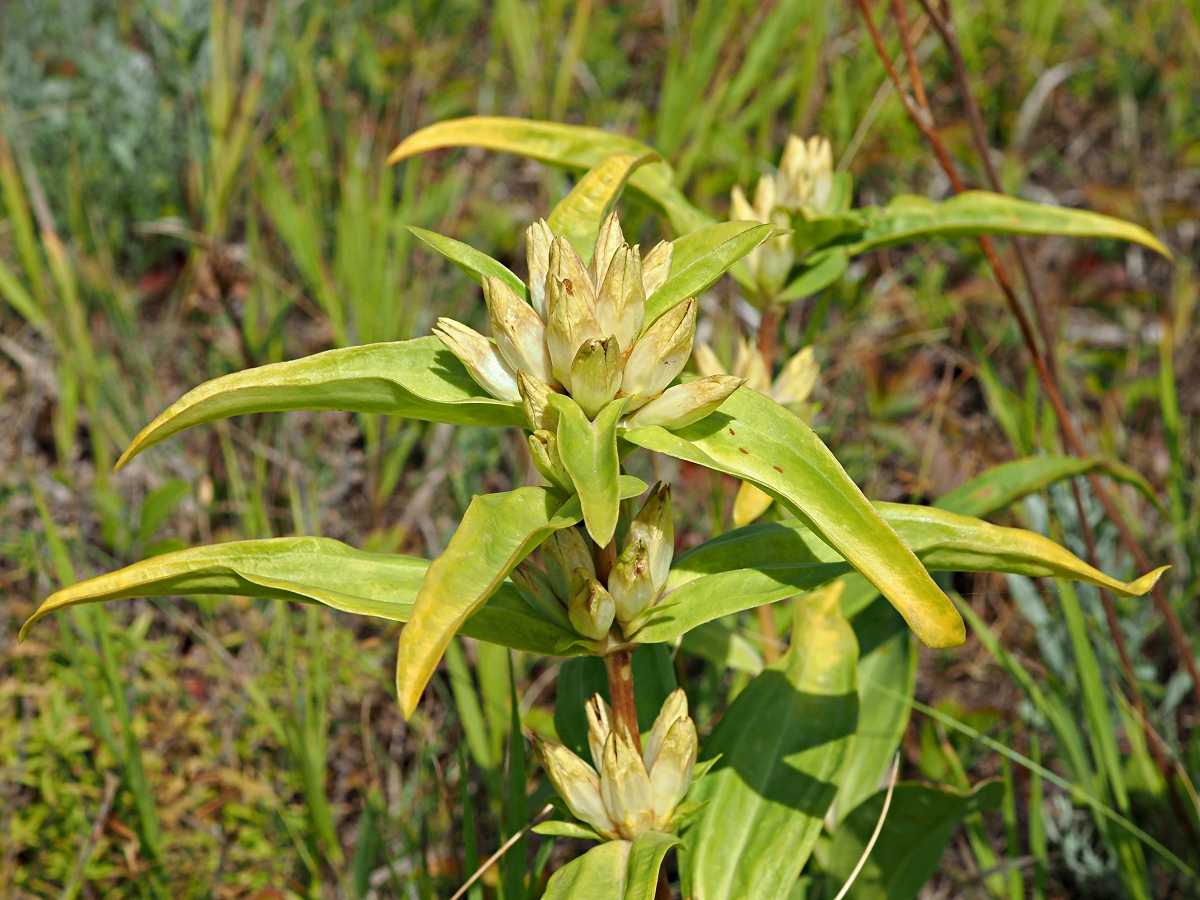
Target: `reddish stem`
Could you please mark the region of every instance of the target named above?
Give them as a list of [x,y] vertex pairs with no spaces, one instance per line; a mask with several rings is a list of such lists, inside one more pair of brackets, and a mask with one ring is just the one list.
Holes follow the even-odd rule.
[[622,727],[628,731],[638,752],[642,751],[634,691],[631,655],[630,650],[617,650],[604,657],[609,688],[614,730],[618,730]]

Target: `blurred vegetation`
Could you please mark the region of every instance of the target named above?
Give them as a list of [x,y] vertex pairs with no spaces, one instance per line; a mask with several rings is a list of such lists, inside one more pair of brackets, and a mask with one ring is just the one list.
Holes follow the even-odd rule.
[[[405,724],[390,692],[395,631],[262,599],[211,603],[133,601],[59,615],[18,646],[17,627],[52,588],[166,550],[219,538],[325,533],[363,548],[436,555],[475,491],[506,489],[532,477],[522,442],[509,434],[335,413],[256,416],[185,434],[110,475],[116,455],[149,418],[193,384],[228,371],[331,347],[424,335],[437,315],[482,321],[477,287],[410,239],[406,224],[451,234],[524,271],[523,228],[569,190],[569,176],[516,158],[454,150],[384,168],[386,152],[420,125],[475,112],[560,119],[637,135],[670,159],[695,204],[724,216],[731,188],[771,169],[789,132],[827,134],[865,204],[906,191],[942,198],[950,187],[900,105],[852,7],[809,0],[598,3],[593,0],[266,0],[11,0],[0,5],[0,895],[7,897],[444,897],[506,833],[501,787],[511,719],[507,658],[482,645],[458,644],[420,712]],[[1114,213],[1149,227],[1178,254],[1175,266],[1134,247],[1053,239],[1027,243],[1057,328],[1068,403],[1091,449],[1138,469],[1166,502],[1167,518],[1126,485],[1116,494],[1155,561],[1172,563],[1168,593],[1196,645],[1200,533],[1200,344],[1195,266],[1200,196],[1200,7],[1157,0],[1122,5],[1089,0],[955,0],[964,55],[1006,189],[1024,198]],[[789,353],[813,343],[822,366],[814,424],[870,498],[929,501],[1006,458],[1062,451],[1014,326],[973,242],[864,256],[831,288],[789,307],[783,329]],[[1081,585],[1076,596],[1018,576],[953,579],[983,631],[955,651],[920,651],[917,699],[1057,771],[1082,779],[1072,734],[1127,816],[1196,865],[1192,784],[1200,778],[1200,705],[1151,604],[1137,599],[1115,604],[1150,717],[1170,752],[1187,824],[1150,756],[1095,590]],[[1008,786],[1003,811],[973,815],[950,845],[928,896],[1132,896],[1126,847],[1064,792],[929,716],[915,714],[904,743],[904,774],[959,786],[996,775]],[[662,458],[657,475],[681,482],[678,534],[685,547],[727,527],[737,484]],[[912,8],[931,103],[960,167],[983,184],[947,56]],[[1004,515],[1087,553],[1071,494],[1063,484],[1031,496]],[[701,723],[711,724],[747,677],[680,653],[674,661]],[[757,316],[726,280],[705,296],[701,336],[727,357]],[[551,731],[555,663],[516,658],[517,712],[526,729]],[[1125,577],[1133,568],[1085,483],[1080,485],[1104,570]],[[1195,896],[1148,852],[1145,897]],[[627,200],[622,219],[644,242],[667,236],[665,223]],[[530,865],[555,865],[564,850],[530,839]]]

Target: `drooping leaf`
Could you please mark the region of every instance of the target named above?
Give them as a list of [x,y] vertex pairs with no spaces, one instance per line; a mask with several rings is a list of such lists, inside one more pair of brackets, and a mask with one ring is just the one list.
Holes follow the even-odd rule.
[[922,565],[865,498],[829,450],[803,421],[760,393],[743,388],[736,391],[717,412],[674,433],[653,426],[631,429],[622,435],[629,442],[750,481],[785,504],[801,521],[885,594],[925,644],[937,647],[957,645],[966,637],[962,619]]
[[475,282],[482,285],[484,276],[491,276],[501,279],[521,298],[528,300],[528,290],[524,282],[501,263],[468,245],[448,237],[414,226],[407,226],[408,230],[423,242],[451,262]]
[[[1003,795],[1003,783],[989,780],[978,785],[969,793],[914,783],[903,783],[896,786],[888,813],[879,838],[846,897],[856,900],[913,900],[937,869],[955,825],[971,813],[999,808]],[[886,792],[879,791],[859,805],[842,823],[835,834],[831,845],[829,870],[834,892],[846,881],[861,857],[880,817]]]
[[551,876],[543,896],[544,900],[612,900],[623,896],[627,866],[632,843],[624,841],[610,841],[593,848],[561,868]]
[[813,250],[819,249],[839,239],[846,240],[862,231],[865,225],[865,214],[853,211],[849,211],[839,214],[818,214],[808,209],[802,209],[790,214],[792,233],[792,243],[798,257]]
[[620,510],[618,485],[619,461],[616,438],[616,424],[627,402],[623,399],[610,401],[597,415],[594,422],[590,422],[574,399],[553,392],[548,398],[559,417],[557,440],[562,461],[578,493],[587,530],[598,546],[605,547],[614,536]]
[[241,414],[270,411],[329,410],[402,415],[411,418],[458,424],[525,427],[526,421],[520,402],[498,401],[486,393],[435,336],[406,341],[376,344],[332,350],[296,360],[253,368],[209,381],[190,391],[143,429],[120,458],[117,469],[142,451],[190,427]]
[[[559,167],[586,171],[616,153],[632,153],[640,156],[654,152],[653,148],[635,139],[594,128],[567,124],[505,117],[476,116],[451,120],[426,127],[409,136],[388,157],[389,164],[432,150],[455,146],[477,146],[500,152],[509,152]],[[653,207],[663,212],[681,235],[712,223],[712,217],[693,206],[674,184],[674,171],[665,161],[642,166],[630,179],[629,186]]]
[[879,247],[936,237],[960,237],[987,234],[1051,235],[1113,239],[1140,244],[1168,258],[1173,255],[1160,241],[1142,227],[1126,221],[1084,210],[1044,205],[985,191],[968,191],[940,203],[919,196],[901,195],[893,198],[886,207],[864,210],[868,223],[861,238],[848,246],[848,253],[854,255]]
[[[130,598],[193,595],[226,595],[276,598],[296,602],[319,603],[338,610],[400,622],[407,621],[430,563],[425,558],[364,552],[328,538],[296,537],[223,543],[162,554],[113,572],[65,588],[49,596],[21,629],[22,638],[37,621],[52,612],[74,605]],[[549,655],[569,655],[580,651],[577,636],[547,621],[526,603],[512,584],[506,584],[462,626],[463,634],[514,648]]]
[[835,596],[798,600],[792,646],[784,658],[758,675],[728,709],[701,750],[704,760],[721,755],[711,772],[690,791],[687,799],[707,803],[684,833],[686,852],[680,852],[685,895],[714,900],[774,900],[787,897],[810,853],[835,794],[857,719],[855,668],[858,650],[853,631],[840,614]]
[[766,240],[774,229],[773,225],[758,225],[742,231],[672,275],[660,288],[647,298],[644,331],[650,327],[658,318],[679,303],[697,296],[710,287],[737,262]]
[[654,900],[658,883],[659,870],[668,851],[682,842],[675,835],[651,831],[637,835],[632,843],[627,863],[624,891],[621,900]]
[[781,303],[810,296],[827,287],[839,278],[847,270],[849,263],[849,256],[841,245],[828,248],[816,251],[804,262],[799,275],[786,285],[777,300]]
[[567,237],[586,264],[593,254],[600,226],[612,211],[632,174],[644,164],[663,161],[655,152],[640,154],[624,151],[608,157],[588,170],[569,193],[553,209],[546,223],[554,234]]

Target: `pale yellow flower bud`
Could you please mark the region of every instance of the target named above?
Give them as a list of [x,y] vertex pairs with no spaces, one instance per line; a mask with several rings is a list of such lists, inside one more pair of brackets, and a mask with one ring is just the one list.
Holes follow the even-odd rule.
[[762,355],[756,346],[744,337],[740,338],[734,365],[734,374],[745,379],[747,386],[753,390],[766,394],[770,394],[771,384],[771,373]]
[[657,398],[648,403],[625,420],[626,427],[657,425],[669,429],[678,429],[704,418],[716,410],[743,383],[743,379],[727,375],[713,375],[669,388]]
[[611,335],[603,339],[589,339],[581,345],[571,366],[572,396],[589,419],[593,419],[603,406],[614,398],[621,383],[622,371],[622,360],[617,338]]
[[600,781],[594,769],[560,743],[535,739],[535,745],[547,776],[574,816],[592,827],[602,836],[610,840],[617,838],[617,830],[606,810],[600,787]]
[[583,568],[591,577],[595,577],[594,561],[591,550],[578,528],[570,527],[554,532],[542,545],[542,555],[544,567],[557,595],[569,602],[572,576],[576,569]]
[[610,707],[598,692],[586,703],[585,708],[588,724],[588,741],[593,761],[598,767],[603,759],[603,750],[611,732],[611,726],[612,716]]
[[671,503],[671,486],[660,481],[652,489],[642,508],[631,523],[626,542],[630,544],[640,540],[644,541],[649,553],[650,576],[656,593],[665,586],[674,552],[674,536]]
[[593,284],[598,287],[603,283],[607,269],[615,252],[626,242],[619,222],[618,213],[614,210],[603,222],[599,231],[589,271]]
[[644,539],[639,539],[629,543],[618,558],[611,571],[607,585],[616,606],[616,619],[623,625],[633,620],[652,604],[657,593],[649,570],[649,551]]
[[600,790],[605,808],[620,837],[629,840],[653,828],[654,819],[652,786],[641,757],[638,753],[629,734],[624,729],[610,734],[605,746],[600,771]]
[[529,226],[526,232],[526,251],[529,274],[529,288],[531,305],[543,322],[548,321],[548,312],[546,294],[546,283],[549,266],[550,245],[555,237],[543,218]]
[[[560,236],[553,239],[550,246],[548,278],[556,278],[564,282],[569,282],[572,296],[592,307],[595,305],[595,285],[587,269],[575,248],[566,237]],[[553,311],[554,299],[548,294],[548,313]],[[550,283],[548,279],[547,284],[548,293]]]
[[531,306],[515,294],[510,286],[494,276],[484,276],[483,287],[494,338],[498,348],[511,369],[516,372],[525,372],[552,386],[556,385],[545,338],[545,325]]
[[666,241],[660,241],[642,260],[642,277],[644,293],[648,297],[660,288],[669,279],[673,260],[673,243]]
[[701,343],[694,346],[692,358],[697,373],[703,376],[722,375],[729,374],[711,347],[706,343]]
[[730,217],[731,221],[749,221],[756,222],[761,220],[757,218],[755,210],[747,200],[741,186],[735,186],[731,192],[731,202]]
[[820,370],[814,354],[814,347],[810,345],[802,349],[789,360],[776,380],[772,393],[773,398],[780,404],[787,407],[794,407],[804,403],[810,395],[816,383]]
[[584,568],[580,567],[574,570],[571,581],[571,592],[568,612],[573,626],[578,633],[592,640],[601,640],[608,635],[615,615],[615,605],[611,594]]
[[659,318],[636,342],[627,359],[621,387],[622,393],[632,398],[628,410],[635,410],[663,391],[683,369],[690,355],[695,335],[697,302],[694,298],[678,304]]
[[575,490],[569,474],[562,463],[558,448],[556,435],[546,430],[537,430],[527,438],[535,467],[552,485],[571,493]]
[[781,158],[777,179],[779,191],[777,202],[782,206],[793,210],[807,205],[822,211],[828,200],[832,184],[832,148],[827,138],[815,136],[806,141],[793,134],[788,140]]
[[[592,290],[585,271],[581,279],[560,279],[552,272],[548,281],[548,295],[550,303],[550,311],[546,337],[554,375],[568,390],[572,391],[571,366],[579,349],[587,340],[605,338],[595,314]],[[552,253],[559,244],[557,240],[552,247]]]
[[622,354],[628,351],[636,339],[644,323],[646,294],[643,285],[642,266],[638,249],[622,243],[613,253],[597,295],[596,313],[601,329],[607,334],[616,335]]
[[516,375],[519,392],[527,419],[531,430],[546,430],[552,432],[557,432],[558,416],[551,406],[548,399],[551,390],[547,384],[519,370]]
[[648,735],[644,739],[643,757],[646,768],[649,772],[654,765],[662,745],[670,728],[677,720],[688,716],[688,703],[686,694],[682,688],[677,688],[665,700]]
[[570,628],[570,621],[566,611],[565,602],[556,595],[546,573],[527,560],[519,564],[511,573],[511,579],[521,590],[523,596],[532,608],[566,629]]
[[433,332],[447,349],[461,361],[475,381],[495,398],[507,401],[520,400],[515,374],[504,359],[495,344],[474,330],[452,319],[441,317],[433,328]]
[[673,722],[662,741],[649,773],[655,829],[664,829],[668,827],[677,806],[686,794],[690,785],[694,771],[698,748],[697,734],[694,722],[684,715]]

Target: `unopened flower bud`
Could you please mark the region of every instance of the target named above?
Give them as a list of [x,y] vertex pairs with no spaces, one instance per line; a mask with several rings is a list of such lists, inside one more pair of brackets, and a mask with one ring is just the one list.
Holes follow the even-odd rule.
[[678,429],[704,418],[716,410],[743,383],[742,379],[727,375],[713,375],[708,377],[672,387],[637,411],[625,421],[627,426],[657,425],[669,429]]
[[590,825],[605,838],[614,839],[617,835],[617,830],[606,810],[600,788],[600,781],[596,772],[581,759],[560,743],[535,739],[535,746],[549,779],[574,816]]
[[802,349],[787,362],[774,384],[772,395],[776,402],[786,407],[796,407],[807,400],[816,384],[820,369],[814,355],[814,348],[810,345]]
[[692,355],[693,363],[698,374],[702,376],[721,375],[729,374],[713,349],[706,343],[699,343],[694,346]]
[[745,379],[747,385],[750,389],[769,395],[771,388],[771,373],[766,361],[756,345],[743,337],[739,341],[733,372],[737,376]]
[[622,243],[613,253],[603,281],[599,285],[596,304],[596,315],[603,332],[616,335],[622,354],[632,346],[641,330],[645,316],[646,293],[643,285],[642,266],[638,249]]
[[612,595],[583,567],[575,569],[571,581],[571,593],[568,613],[572,624],[578,633],[592,640],[600,640],[607,636],[615,615],[615,607]]
[[446,348],[461,361],[475,381],[495,398],[507,401],[520,400],[515,374],[503,358],[495,344],[472,329],[452,319],[440,317],[432,331]]
[[609,264],[618,248],[625,244],[625,239],[620,225],[618,213],[614,210],[601,225],[589,269],[589,273],[594,285],[599,286],[603,284]]
[[600,790],[605,808],[620,837],[629,840],[652,828],[654,824],[653,797],[650,779],[630,736],[624,729],[611,733],[605,745],[600,772]]
[[682,370],[690,355],[695,334],[697,302],[694,298],[678,304],[658,319],[636,342],[626,361],[621,391],[632,398],[629,409],[635,410],[663,391]]
[[810,206],[823,211],[827,203],[832,185],[832,149],[829,140],[821,136],[814,136],[807,141],[795,135],[790,135],[780,161],[778,177],[778,205],[791,209]]
[[580,346],[571,367],[572,396],[589,419],[594,419],[601,408],[615,397],[621,381],[622,363],[617,337],[611,336],[603,339],[589,339]]
[[507,283],[493,276],[484,276],[483,287],[494,338],[500,353],[514,372],[525,372],[552,386],[556,384],[546,343],[545,326],[535,310],[517,295]]
[[549,269],[549,259],[550,245],[555,237],[543,218],[529,226],[526,232],[526,251],[529,274],[529,288],[532,307],[544,323],[548,319],[548,313],[546,295],[546,282]]
[[668,730],[659,748],[649,773],[655,829],[665,829],[670,822],[676,807],[687,793],[694,771],[698,747],[697,733],[693,721],[686,715],[675,720]]
[[[586,340],[605,338],[594,312],[594,303],[586,273],[582,273],[582,280],[560,279],[551,271],[547,286],[550,309],[546,338],[554,375],[570,392],[573,388],[571,377],[571,367],[578,349]],[[557,240],[551,250],[559,245]]]
[[583,568],[591,577],[595,577],[594,561],[590,548],[577,527],[570,527],[554,532],[542,545],[543,562],[548,576],[557,595],[570,601],[572,573],[579,568]]
[[560,599],[555,593],[549,579],[543,571],[526,559],[511,572],[511,579],[520,590],[521,595],[531,607],[562,627],[570,629],[570,621],[566,611],[565,599]]
[[673,258],[673,244],[667,241],[660,241],[642,260],[642,278],[644,293],[648,297],[660,288],[669,279]]
[[649,568],[649,552],[644,539],[636,539],[627,545],[612,568],[608,581],[608,588],[614,600],[617,620],[623,625],[632,621],[652,604],[657,592],[654,587]]
[[543,476],[553,485],[570,493],[574,493],[575,489],[569,475],[562,462],[558,449],[556,436],[547,430],[536,430],[528,439],[534,465]]
[[599,767],[603,758],[603,750],[611,732],[611,710],[606,701],[597,693],[585,704],[585,710],[588,723],[588,740],[593,762]]
[[548,399],[551,390],[548,385],[524,372],[518,371],[516,376],[519,392],[527,419],[531,430],[546,430],[552,432],[557,432],[558,416],[551,406]]
[[651,491],[641,510],[630,525],[627,542],[631,544],[640,540],[645,542],[648,549],[650,574],[656,593],[665,586],[674,552],[674,536],[669,484],[660,481]]
[[654,766],[659,750],[671,727],[677,720],[688,716],[688,703],[686,694],[682,688],[676,688],[665,700],[648,735],[644,739],[643,759],[648,772]]

